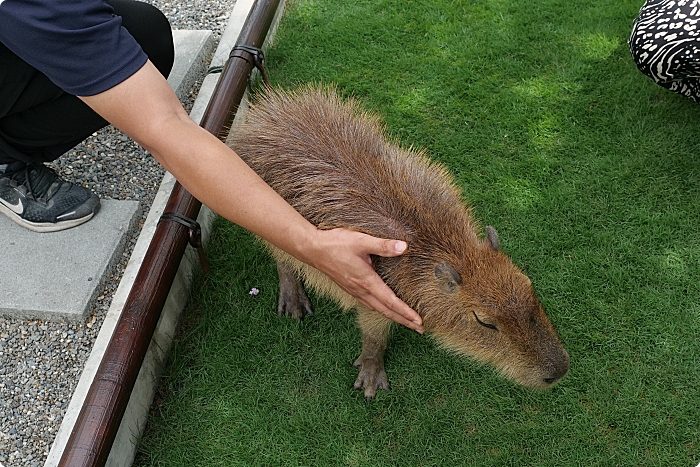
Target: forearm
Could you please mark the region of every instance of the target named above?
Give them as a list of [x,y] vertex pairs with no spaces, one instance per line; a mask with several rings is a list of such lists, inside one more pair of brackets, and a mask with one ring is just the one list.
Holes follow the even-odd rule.
[[[170,88],[151,64],[147,64],[126,82],[100,95],[81,98],[106,119],[130,136],[145,148],[194,196],[218,214],[262,237],[271,243],[305,262],[312,261],[314,255],[303,249],[310,245],[315,228],[300,215],[275,192],[229,148],[217,138],[204,130],[189,118]],[[123,103],[139,102],[138,108]],[[148,89],[149,93],[143,93],[142,89]]]
[[168,171],[172,173],[184,187],[198,199],[218,214],[256,234],[304,262],[312,263],[314,258],[308,249],[317,230],[272,189],[229,148],[215,137],[201,130],[192,123],[172,125],[183,137],[178,139],[187,145],[164,141],[149,149]]

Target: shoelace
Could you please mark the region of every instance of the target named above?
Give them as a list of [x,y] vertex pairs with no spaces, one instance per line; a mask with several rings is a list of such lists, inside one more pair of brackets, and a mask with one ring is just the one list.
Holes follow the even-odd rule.
[[42,164],[38,164],[30,163],[18,171],[10,175],[10,178],[22,185],[27,189],[27,195],[32,197],[35,201],[42,200],[48,202],[58,190],[60,187],[60,183],[55,190],[50,190],[56,180],[60,180],[55,172]]

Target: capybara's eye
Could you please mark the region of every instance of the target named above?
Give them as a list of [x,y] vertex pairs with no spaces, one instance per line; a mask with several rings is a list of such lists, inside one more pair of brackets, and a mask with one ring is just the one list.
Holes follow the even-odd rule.
[[498,331],[498,329],[495,325],[487,323],[484,322],[480,320],[476,314],[476,313],[473,312],[473,314],[478,324],[489,329],[491,329],[495,331]]

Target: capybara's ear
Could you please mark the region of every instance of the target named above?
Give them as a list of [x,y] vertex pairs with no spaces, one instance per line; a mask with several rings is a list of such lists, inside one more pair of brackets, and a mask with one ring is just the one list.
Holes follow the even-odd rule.
[[443,262],[435,266],[434,271],[435,276],[438,281],[440,287],[443,291],[451,294],[455,292],[462,283],[462,277],[453,267],[448,264]]
[[498,251],[500,246],[498,235],[494,227],[490,226],[486,226],[486,238],[490,246],[494,251]]

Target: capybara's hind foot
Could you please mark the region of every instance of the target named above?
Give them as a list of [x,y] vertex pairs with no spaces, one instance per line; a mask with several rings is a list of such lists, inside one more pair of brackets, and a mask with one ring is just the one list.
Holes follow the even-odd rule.
[[384,364],[382,359],[378,360],[374,358],[364,358],[361,356],[352,364],[359,369],[359,374],[352,388],[358,391],[364,389],[365,400],[369,401],[373,399],[379,389],[390,390],[388,378],[384,368]]
[[312,314],[312,308],[310,302],[302,284],[293,270],[288,266],[278,262],[277,266],[279,281],[278,314],[291,316],[294,319],[301,319],[308,314]]

